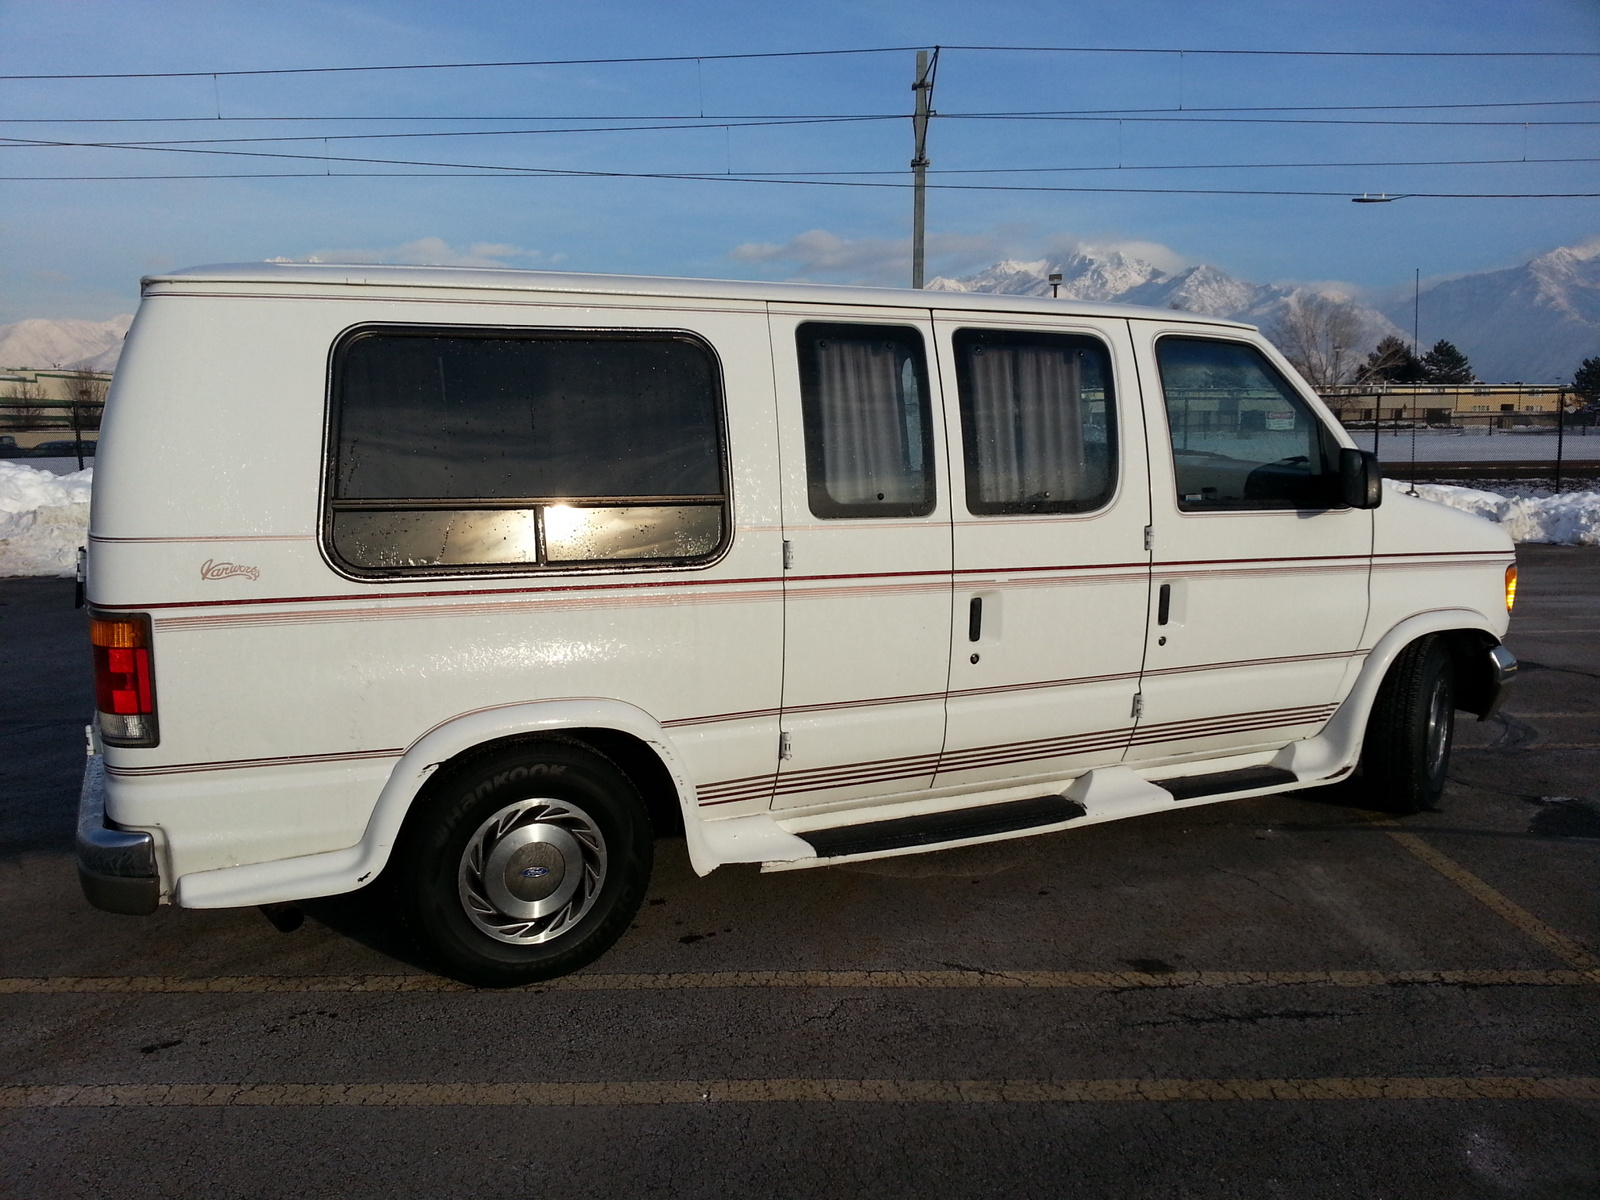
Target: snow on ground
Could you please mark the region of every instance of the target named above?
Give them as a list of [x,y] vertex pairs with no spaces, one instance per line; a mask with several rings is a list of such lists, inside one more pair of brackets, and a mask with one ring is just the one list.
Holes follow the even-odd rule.
[[[0,460],[0,576],[73,576],[78,546],[86,544],[93,467],[60,475],[10,460]],[[1442,484],[1418,483],[1414,489],[1421,498],[1454,507],[1501,524],[1515,541],[1593,545],[1600,546],[1600,491],[1572,492],[1559,495],[1512,494],[1502,494]],[[1407,493],[1411,485],[1390,479],[1385,486]]]
[[0,460],[0,577],[21,576],[72,576],[75,572],[77,547],[86,544],[93,468],[60,475],[10,460]]
[[[1507,495],[1444,484],[1416,483],[1414,492],[1422,498],[1462,510],[1498,523],[1517,542],[1600,545],[1600,492],[1590,491],[1538,496],[1530,495]],[[1387,480],[1385,485],[1399,492],[1409,492],[1411,484]]]

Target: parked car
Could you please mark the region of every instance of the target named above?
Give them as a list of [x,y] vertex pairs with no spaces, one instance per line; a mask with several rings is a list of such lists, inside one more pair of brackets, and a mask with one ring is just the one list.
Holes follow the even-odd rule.
[[484,986],[544,979],[589,963],[626,930],[650,880],[655,837],[681,832],[696,872],[741,862],[784,871],[960,846],[1352,779],[1371,806],[1412,812],[1440,799],[1456,709],[1488,716],[1516,666],[1503,645],[1515,575],[1512,542],[1490,522],[1382,489],[1378,469],[1256,329],[1217,317],[1063,299],[456,269],[253,264],[150,277],[105,416],[87,563],[98,715],[81,808],[78,861],[86,895],[110,911],[269,905],[383,885],[440,970]]
[[[77,457],[80,443],[70,440],[37,443],[28,453],[33,457]],[[96,454],[97,441],[86,439],[81,442],[81,452],[84,457],[92,457]]]
[[0,443],[0,458],[16,458],[29,456],[29,451],[17,445],[14,439],[2,439]]

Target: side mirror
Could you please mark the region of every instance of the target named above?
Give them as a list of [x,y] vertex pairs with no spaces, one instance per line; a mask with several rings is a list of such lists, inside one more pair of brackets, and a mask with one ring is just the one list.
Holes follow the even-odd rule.
[[1340,501],[1344,504],[1355,509],[1374,509],[1380,506],[1383,494],[1381,468],[1377,456],[1371,452],[1341,447],[1339,458]]

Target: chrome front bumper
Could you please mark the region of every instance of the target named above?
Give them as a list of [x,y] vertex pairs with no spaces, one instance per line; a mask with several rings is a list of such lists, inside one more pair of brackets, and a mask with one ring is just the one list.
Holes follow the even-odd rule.
[[76,857],[80,882],[85,897],[96,907],[109,912],[144,916],[155,911],[159,904],[160,882],[152,834],[108,827],[105,811],[105,774],[103,756],[92,752],[87,759],[80,796]]
[[1479,720],[1487,720],[1497,711],[1506,698],[1518,671],[1518,660],[1503,644],[1497,644],[1488,650],[1489,665],[1487,669],[1488,685],[1488,702]]

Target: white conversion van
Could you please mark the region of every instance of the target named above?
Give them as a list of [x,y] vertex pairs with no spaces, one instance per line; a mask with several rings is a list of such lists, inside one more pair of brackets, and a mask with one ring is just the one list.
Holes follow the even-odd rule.
[[518,984],[577,969],[625,931],[647,888],[656,836],[681,832],[696,872],[742,862],[780,871],[971,844],[1349,779],[1372,807],[1428,808],[1442,792],[1455,710],[1489,715],[1516,666],[1502,645],[1514,580],[1512,543],[1492,524],[1392,491],[1278,353],[1249,326],[1189,313],[990,295],[457,269],[253,265],[199,268],[147,279],[103,423],[86,568],[98,708],[80,813],[79,870],[89,899],[114,912],[279,904],[381,884],[440,970],[478,985]]

